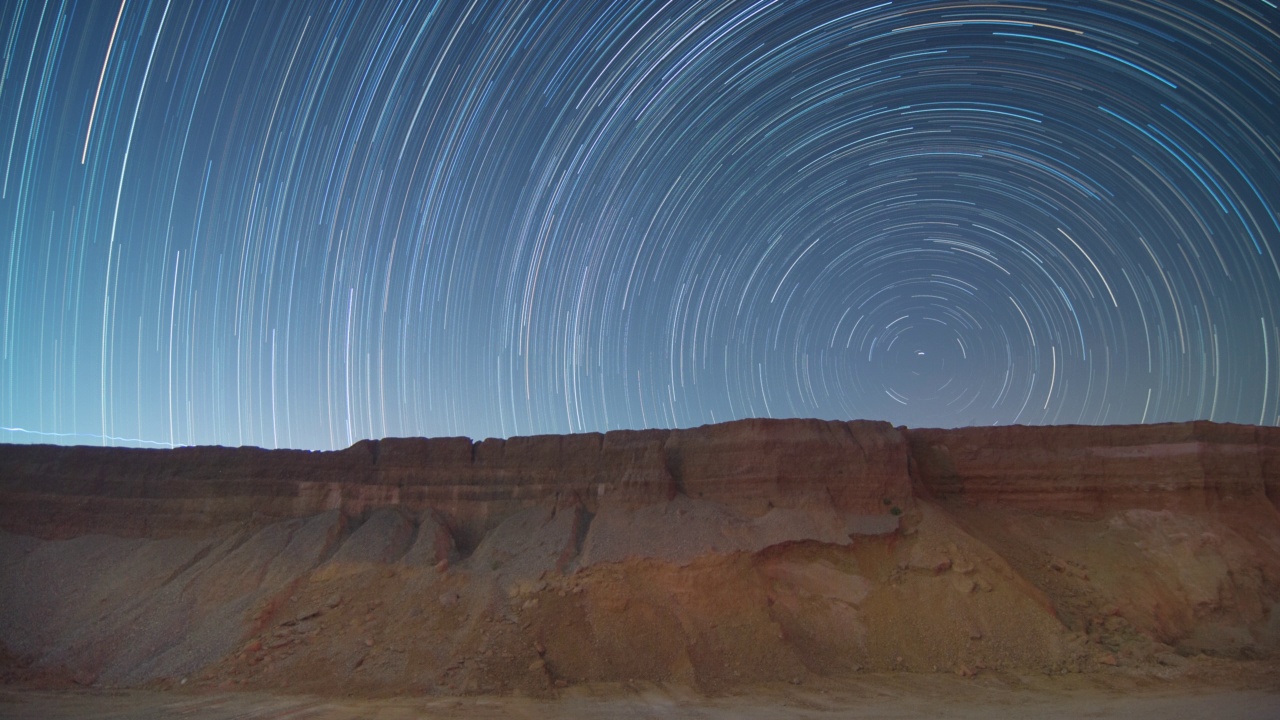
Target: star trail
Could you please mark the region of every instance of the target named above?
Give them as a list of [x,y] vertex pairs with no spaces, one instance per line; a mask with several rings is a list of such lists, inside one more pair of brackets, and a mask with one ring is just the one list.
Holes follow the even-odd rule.
[[162,446],[208,444],[329,449],[376,437],[466,435],[474,438],[692,425],[756,416],[882,419],[913,426],[1156,422],[1195,419],[1274,425],[1280,420],[1280,12],[1269,0],[1010,2],[618,1],[264,2],[11,0],[0,7],[0,314],[0,441]]

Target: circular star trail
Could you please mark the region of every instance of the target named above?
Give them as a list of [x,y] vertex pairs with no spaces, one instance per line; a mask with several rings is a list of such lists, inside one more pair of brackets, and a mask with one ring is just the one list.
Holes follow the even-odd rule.
[[1197,419],[1276,425],[1280,408],[1280,11],[1270,0],[1009,2],[588,2],[223,2],[18,0],[0,7],[0,314],[0,441],[158,445],[213,444],[332,449],[368,437],[462,434],[477,437],[695,425],[750,416],[884,419],[913,426],[1150,422]]

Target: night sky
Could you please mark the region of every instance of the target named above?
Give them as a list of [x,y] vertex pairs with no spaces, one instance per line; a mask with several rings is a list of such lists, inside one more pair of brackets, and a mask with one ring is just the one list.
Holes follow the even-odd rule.
[[503,436],[697,425],[753,416],[881,419],[912,426],[1158,422],[1197,419],[1276,425],[1280,408],[1280,10],[1269,0],[1017,2],[537,1],[270,2],[8,0],[0,5],[1,441],[164,446],[194,443],[330,449],[381,436]]

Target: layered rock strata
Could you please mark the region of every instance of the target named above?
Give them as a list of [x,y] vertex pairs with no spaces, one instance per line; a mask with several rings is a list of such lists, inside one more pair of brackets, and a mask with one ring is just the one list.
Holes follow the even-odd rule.
[[591,514],[603,505],[634,508],[665,502],[679,495],[717,503],[754,517],[771,510],[821,508],[849,517],[887,515],[883,498],[910,498],[911,486],[907,471],[907,445],[901,432],[885,423],[802,420],[747,420],[687,430],[656,430],[472,440],[462,438],[364,440],[343,451],[313,452],[251,448],[196,447],[167,450],[46,446],[0,446],[0,528],[49,539],[98,532],[127,537],[164,537],[204,532],[223,523],[302,517],[333,509],[356,518],[377,507],[395,506],[416,514],[430,510],[447,519],[462,544],[471,547],[506,516],[527,506],[578,507]]
[[1223,502],[1258,503],[1280,507],[1280,428],[1199,422],[1127,426],[1075,426],[926,429],[904,431],[909,438],[913,474],[921,485],[940,498],[962,496],[976,502],[1015,507],[1096,513],[1121,506],[1203,510]]
[[177,682],[385,694],[428,692],[548,692],[576,682],[639,679],[684,683],[712,692],[752,682],[890,670],[978,672],[986,668],[1064,672],[1143,664],[1176,667],[1203,653],[1224,658],[1276,658],[1280,632],[1280,429],[1201,423],[1119,427],[1028,427],[910,430],[873,422],[746,420],[697,428],[471,441],[464,438],[367,440],[337,453],[218,448],[162,450],[0,445],[0,616],[1,670],[58,673],[84,684],[113,685]]

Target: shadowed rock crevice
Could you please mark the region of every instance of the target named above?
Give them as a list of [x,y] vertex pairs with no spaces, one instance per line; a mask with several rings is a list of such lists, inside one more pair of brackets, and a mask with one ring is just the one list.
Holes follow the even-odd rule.
[[667,495],[668,500],[673,499],[677,495],[688,495],[684,480],[683,461],[683,455],[681,450],[678,446],[672,447],[671,442],[663,443],[662,455],[663,459],[663,467],[669,477],[670,483]]

